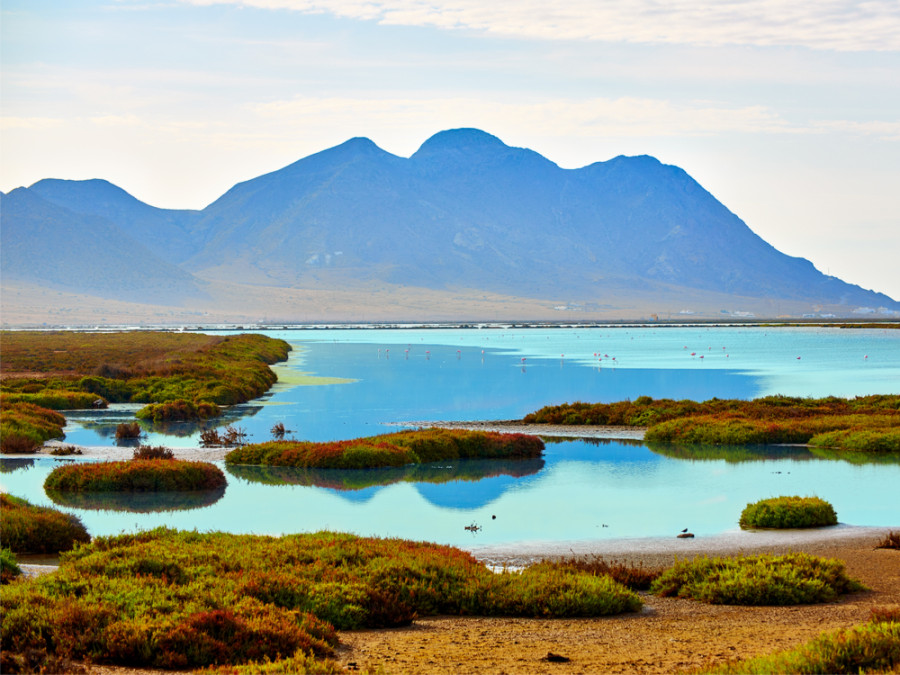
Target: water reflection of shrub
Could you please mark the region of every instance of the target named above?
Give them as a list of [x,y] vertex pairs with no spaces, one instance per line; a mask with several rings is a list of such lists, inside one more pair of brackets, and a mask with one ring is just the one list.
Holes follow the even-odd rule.
[[0,461],[0,473],[9,473],[20,470],[30,468],[34,466],[34,459],[28,458],[2,458]]
[[806,460],[813,459],[814,455],[808,448],[789,446],[728,446],[696,444],[689,445],[649,442],[644,445],[653,452],[668,457],[677,459],[706,461],[721,460],[732,463],[787,459],[798,460]]
[[236,477],[254,482],[272,485],[297,485],[322,487],[340,490],[359,490],[369,487],[404,482],[444,483],[454,481],[476,481],[486,478],[504,475],[515,477],[522,477],[535,474],[542,470],[545,464],[543,459],[525,460],[464,460],[451,463],[438,463],[374,469],[309,469],[293,467],[272,466],[226,465],[226,470]]
[[211,506],[220,500],[225,492],[225,487],[213,490],[185,491],[158,493],[151,492],[101,493],[65,492],[48,490],[47,495],[55,503],[61,506],[82,509],[119,511],[143,513],[189,510]]

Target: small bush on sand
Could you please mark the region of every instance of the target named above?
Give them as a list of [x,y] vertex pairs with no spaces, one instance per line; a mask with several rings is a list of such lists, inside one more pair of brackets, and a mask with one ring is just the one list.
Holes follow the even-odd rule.
[[15,557],[12,551],[8,548],[2,548],[0,551],[0,584],[6,584],[21,575],[22,572],[18,565]]
[[714,604],[743,605],[787,605],[817,603],[834,601],[839,595],[865,589],[860,583],[847,577],[842,562],[801,553],[790,553],[781,556],[763,555],[732,558],[697,558],[691,561],[679,561],[653,582],[651,590],[658,595],[686,597]]
[[876,546],[876,548],[892,549],[896,549],[900,550],[900,532],[891,531],[884,536],[884,537]]
[[81,455],[83,454],[80,448],[76,446],[70,445],[64,446],[57,446],[50,450],[50,454],[54,456],[64,456]]
[[0,537],[5,547],[16,553],[50,553],[54,554],[72,549],[78,543],[90,541],[90,537],[80,519],[52,508],[35,506],[25,500],[6,494],[0,494]]
[[817,497],[782,496],[763,500],[746,505],[740,517],[739,524],[742,529],[764,528],[783,529],[831,526],[837,524],[837,516],[831,504]]
[[219,489],[226,486],[225,474],[211,463],[174,460],[167,461],[134,459],[129,461],[81,463],[57,467],[49,474],[44,484],[46,491],[96,491],[100,492],[131,491],[186,491]]
[[132,460],[174,460],[174,452],[170,449],[163,446],[155,446],[139,445],[133,452]]
[[719,674],[766,674],[824,673],[846,675],[855,675],[859,673],[884,673],[900,671],[900,622],[896,617],[884,619],[874,615],[868,623],[849,628],[825,633],[795,649],[725,665],[707,672]]

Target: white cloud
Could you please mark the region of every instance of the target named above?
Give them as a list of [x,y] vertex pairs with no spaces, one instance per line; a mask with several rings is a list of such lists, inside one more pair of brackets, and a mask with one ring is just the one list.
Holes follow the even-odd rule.
[[180,0],[193,5],[227,4],[266,9],[330,14],[344,18],[374,21],[387,25],[432,26],[444,29],[468,29],[503,36],[553,40],[592,40],[652,44],[664,43],[719,46],[737,44],[764,46],[800,46],[816,49],[847,51],[900,51],[900,3],[894,0],[668,0],[664,3],[653,0],[517,0],[513,2],[485,2],[481,0]]

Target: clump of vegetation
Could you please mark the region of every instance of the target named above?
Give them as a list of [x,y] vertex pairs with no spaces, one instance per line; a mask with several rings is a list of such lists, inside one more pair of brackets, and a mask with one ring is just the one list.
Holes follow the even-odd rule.
[[136,422],[132,422],[130,423],[121,423],[116,426],[115,437],[118,440],[131,440],[140,438],[142,434],[142,430],[140,424]]
[[133,452],[132,460],[174,460],[174,452],[170,449],[163,446],[155,446],[139,445]]
[[152,404],[143,407],[135,415],[140,419],[152,420],[154,422],[203,420],[217,417],[222,413],[218,405],[205,401],[195,402],[182,399]]
[[895,549],[900,550],[900,532],[890,531],[876,546],[876,548]]
[[739,524],[742,529],[765,528],[779,529],[810,528],[836,525],[838,521],[833,506],[828,502],[817,497],[781,496],[748,504],[741,513]]
[[7,584],[22,574],[22,570],[18,565],[14,554],[10,549],[5,547],[0,549],[0,584]]
[[287,431],[283,422],[278,422],[272,426],[270,432],[275,440],[282,440],[287,432]]
[[884,619],[875,614],[868,623],[822,634],[798,648],[770,655],[723,665],[707,672],[719,674],[761,674],[824,673],[846,675],[855,675],[859,673],[878,673],[896,672],[900,666],[900,621],[895,613]]
[[257,334],[214,336],[199,334],[137,331],[117,333],[35,332],[3,332],[4,357],[0,366],[3,398],[10,401],[9,405],[39,402],[48,408],[64,410],[76,407],[93,407],[98,400],[103,408],[107,402],[173,403],[163,408],[142,409],[140,415],[156,420],[206,418],[218,413],[218,406],[245,402],[264,393],[278,378],[268,365],[287,359],[291,347],[286,342]]
[[217,429],[207,429],[200,433],[200,442],[202,447],[236,447],[245,445],[247,434],[243,428],[233,426],[229,424],[221,435]]
[[70,445],[64,446],[58,446],[53,448],[50,452],[51,455],[58,456],[64,456],[81,455],[83,454],[80,448],[76,446]]
[[779,556],[761,555],[732,558],[712,558],[702,557],[689,561],[679,561],[660,575],[652,584],[651,590],[658,595],[691,598],[713,604],[742,605],[787,605],[832,602],[841,594],[864,590],[864,586],[846,575],[843,563],[835,559],[827,559],[803,553],[791,553]]
[[134,459],[127,461],[81,463],[57,467],[46,478],[44,486],[47,491],[87,491],[97,492],[148,491],[179,491],[212,490],[224,488],[226,484],[224,473],[212,463],[176,460],[162,461],[157,459]]
[[318,658],[329,657],[338,641],[333,627],[344,629],[404,625],[417,616],[449,614],[536,616],[594,616],[639,610],[640,597],[610,579],[566,569],[539,566],[516,573],[495,574],[468,553],[451,547],[393,539],[364,538],[328,532],[277,537],[158,530],[102,538],[63,557],[57,574],[14,586],[2,596],[2,650],[11,654],[40,653],[48,657],[90,658],[97,662],[184,669],[219,664],[236,664],[313,654]]
[[803,443],[877,453],[900,452],[900,395],[877,395],[846,399],[831,397],[817,399],[779,396],[769,396],[748,401],[713,399],[700,403],[688,400],[654,399],[647,397],[607,404],[569,403],[546,407],[526,416],[523,421],[530,423],[646,426],[645,440],[670,443],[729,445],[784,443]]
[[3,399],[0,407],[0,452],[12,454],[17,453],[33,453],[47,440],[64,437],[63,428],[66,422],[62,415],[52,410],[38,406],[32,403],[22,402],[8,404]]
[[551,565],[597,576],[607,576],[626,587],[636,591],[649,590],[652,584],[662,573],[662,568],[645,568],[642,563],[636,565],[615,561],[607,561],[602,556],[594,555],[593,556],[583,557],[574,556],[550,563],[540,563],[544,565]]
[[820,448],[831,448],[848,451],[874,453],[900,453],[900,428],[892,429],[845,429],[818,434],[809,440],[810,445]]
[[34,506],[26,500],[3,493],[0,496],[0,536],[5,547],[16,553],[50,553],[54,554],[72,549],[76,544],[90,541],[90,537],[80,519],[75,516],[47,507]]
[[231,464],[273,465],[329,469],[364,469],[382,467],[397,467],[413,464],[462,459],[512,459],[540,457],[545,445],[538,437],[521,434],[511,434],[453,429],[425,429],[350,440],[326,442],[294,441],[272,441],[260,444],[252,444],[233,450],[226,455],[225,462]]

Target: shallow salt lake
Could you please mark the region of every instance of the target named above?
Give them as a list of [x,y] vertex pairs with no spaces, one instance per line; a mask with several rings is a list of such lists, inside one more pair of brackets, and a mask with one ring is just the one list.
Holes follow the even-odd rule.
[[[842,523],[861,526],[900,526],[900,464],[896,458],[877,464],[857,464],[846,459],[817,456],[803,448],[738,449],[724,454],[688,448],[651,448],[641,443],[570,441],[549,444],[542,460],[519,462],[470,462],[388,471],[356,472],[294,472],[242,467],[226,470],[230,484],[218,500],[196,501],[185,495],[171,503],[135,503],[131,512],[124,503],[76,504],[64,508],[81,517],[92,534],[109,534],[157,526],[274,534],[326,529],[436,541],[468,547],[521,542],[559,542],[672,536],[687,526],[699,537],[735,531],[741,509],[750,501],[782,494],[817,495],[833,503]],[[231,423],[247,431],[250,441],[268,441],[273,423],[283,422],[293,436],[317,441],[393,432],[384,424],[424,420],[514,419],[545,405],[577,400],[609,402],[643,395],[677,398],[750,398],[772,394],[810,396],[900,393],[900,331],[821,328],[617,327],[613,328],[350,330],[265,331],[296,346],[288,362],[278,367],[281,380],[262,400],[233,408],[219,426]],[[108,411],[68,413],[67,442],[85,445],[111,445],[116,423],[132,418],[137,406],[114,406]],[[3,460],[2,488],[39,504],[52,504],[41,488],[46,475],[59,460],[44,457],[24,466],[27,460]],[[147,443],[196,448],[200,429],[181,425],[151,432]]]

